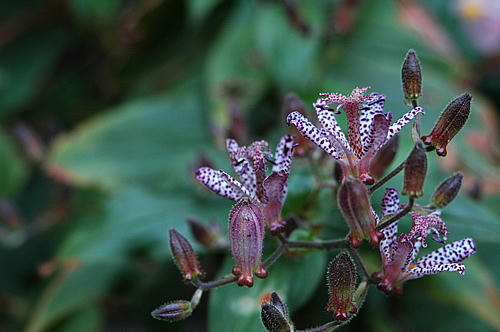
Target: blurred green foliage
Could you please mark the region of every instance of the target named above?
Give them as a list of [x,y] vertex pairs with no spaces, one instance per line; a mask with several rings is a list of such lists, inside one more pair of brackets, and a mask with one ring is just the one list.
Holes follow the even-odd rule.
[[[237,107],[251,139],[269,139],[272,146],[287,129],[281,109],[283,95],[293,91],[309,106],[321,91],[349,92],[355,87],[367,86],[387,95],[386,109],[398,117],[405,112],[400,83],[400,66],[408,48],[416,49],[423,67],[423,132],[430,131],[441,109],[458,93],[473,89],[473,111],[464,131],[456,137],[453,158],[460,162],[438,166],[437,156],[430,156],[430,169],[422,202],[428,202],[434,188],[457,168],[463,169],[470,180],[465,191],[473,191],[474,180],[499,184],[498,160],[470,143],[468,133],[487,130],[483,119],[490,104],[472,84],[482,74],[474,68],[483,58],[469,45],[451,11],[429,1],[355,1],[103,0],[19,0],[0,3],[0,184],[0,331],[53,331],[260,331],[259,302],[266,291],[278,290],[291,309],[298,328],[321,324],[331,319],[325,311],[327,292],[324,276],[328,255],[319,252],[284,258],[269,269],[270,276],[249,290],[229,285],[205,295],[200,306],[189,320],[174,324],[152,320],[150,311],[173,298],[189,298],[194,288],[183,283],[170,258],[167,230],[172,226],[192,241],[185,219],[190,215],[206,222],[214,218],[226,232],[230,201],[206,193],[193,179],[192,172],[202,151],[220,169],[231,169],[221,143],[231,131]],[[464,191],[443,213],[452,241],[469,235],[477,241],[478,253],[467,262],[467,276],[447,273],[407,283],[403,297],[386,297],[372,288],[358,317],[343,329],[424,331],[429,330],[481,331],[500,330],[500,306],[498,254],[500,247],[500,210],[498,191],[485,191],[482,199],[473,201]],[[325,192],[308,215],[310,223],[323,228],[322,238],[343,236],[347,230],[329,192]],[[304,160],[296,159],[292,168],[290,191],[285,211],[298,213],[312,193],[311,169]],[[209,279],[229,272],[233,262],[227,250],[208,253],[193,242]],[[428,37],[409,28],[408,7],[425,8],[437,26],[421,19],[421,30],[444,33],[454,48],[438,47]],[[408,128],[402,132],[396,163],[404,159],[412,145]],[[372,272],[381,264],[373,249],[361,248]],[[400,190],[401,176],[388,183]],[[373,198],[376,207],[382,196],[378,192]],[[265,253],[275,244],[266,240]]]

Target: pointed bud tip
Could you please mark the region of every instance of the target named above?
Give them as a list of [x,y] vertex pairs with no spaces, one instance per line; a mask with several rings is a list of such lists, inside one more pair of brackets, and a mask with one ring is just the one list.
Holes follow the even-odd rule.
[[443,157],[447,155],[446,146],[452,139],[462,128],[465,124],[470,114],[471,100],[473,96],[469,93],[464,93],[450,102],[441,114],[432,131],[429,135],[422,137],[423,142],[428,145],[431,145],[435,148],[438,155]]
[[189,282],[199,277],[203,274],[199,266],[196,256],[192,247],[186,238],[185,238],[178,232],[174,228],[170,228],[169,231],[170,247],[172,255],[182,275],[185,282]]
[[451,176],[441,183],[435,191],[433,195],[432,200],[435,206],[439,208],[442,208],[449,204],[457,196],[462,184],[463,176],[462,172],[458,172]]
[[173,322],[181,320],[191,315],[192,311],[191,302],[183,300],[177,300],[179,301],[174,301],[163,305],[151,312],[153,318],[165,321]]
[[404,186],[402,192],[403,195],[408,195],[415,198],[423,196],[423,188],[427,171],[427,158],[425,149],[421,143],[417,143],[407,159],[405,163],[404,176]]

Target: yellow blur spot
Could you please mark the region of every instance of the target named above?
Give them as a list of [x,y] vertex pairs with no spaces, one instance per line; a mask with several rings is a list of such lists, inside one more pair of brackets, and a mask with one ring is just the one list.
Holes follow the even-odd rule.
[[484,5],[482,1],[472,0],[466,0],[461,2],[459,6],[459,10],[462,17],[466,20],[471,21],[475,21],[481,18],[484,14]]
[[412,269],[416,267],[416,266],[417,265],[413,264],[409,266],[409,269]]

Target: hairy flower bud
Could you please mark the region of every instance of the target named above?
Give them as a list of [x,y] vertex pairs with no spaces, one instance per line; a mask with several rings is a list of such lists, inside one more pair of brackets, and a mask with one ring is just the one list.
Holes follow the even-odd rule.
[[419,62],[414,50],[410,49],[408,52],[402,67],[402,84],[404,95],[407,100],[417,100],[421,93],[422,80],[422,76]]
[[404,186],[402,192],[403,195],[408,195],[412,197],[419,197],[423,195],[423,187],[426,175],[427,169],[427,158],[425,150],[422,144],[418,142],[410,154],[405,163],[404,178]]
[[434,127],[430,135],[424,136],[422,138],[423,142],[428,145],[432,145],[436,150],[437,154],[441,156],[446,156],[447,152],[446,147],[453,137],[459,132],[466,122],[470,113],[470,105],[472,97],[469,93],[464,93],[449,103],[441,115]]
[[261,263],[264,232],[264,218],[259,207],[248,198],[244,197],[234,206],[230,214],[229,235],[232,252],[236,265],[233,269],[233,274],[239,276],[238,281],[239,286],[245,285],[249,287],[253,287],[253,272],[259,277],[264,279],[267,275],[267,271],[264,268]]
[[222,245],[223,241],[221,237],[220,228],[217,223],[213,222],[209,225],[207,225],[196,219],[192,218],[187,218],[187,222],[190,228],[191,233],[194,239],[201,244],[206,248],[211,249]]
[[370,203],[368,192],[365,186],[360,180],[353,178],[346,178],[343,182],[338,191],[338,204],[351,232],[349,236],[353,247],[360,247],[362,239],[368,239],[374,246],[378,246],[381,239],[383,239],[383,233],[376,230],[376,221],[374,213]]
[[183,319],[191,315],[192,311],[191,301],[182,300],[178,300],[163,305],[151,312],[152,317],[161,320],[172,322],[178,321]]
[[266,329],[270,332],[289,332],[293,331],[293,324],[289,321],[288,314],[288,310],[286,306],[274,291],[271,295],[271,302],[263,302],[261,308],[261,316],[262,322]]
[[170,242],[170,246],[172,254],[177,265],[183,276],[185,282],[189,282],[203,274],[200,268],[196,257],[192,247],[186,238],[185,238],[172,227],[169,231]]
[[329,312],[334,312],[334,318],[337,320],[348,320],[348,312],[355,313],[357,309],[352,302],[356,280],[356,271],[355,266],[350,257],[346,252],[340,252],[329,265],[327,277],[328,281],[329,297],[329,303],[326,309]]
[[458,172],[453,175],[441,183],[435,191],[432,197],[432,200],[435,206],[439,208],[442,208],[450,203],[457,195],[460,189],[462,182],[463,178],[463,174],[460,172]]
[[386,170],[390,165],[394,159],[396,155],[398,149],[399,141],[399,135],[394,135],[388,142],[383,145],[372,160],[370,164],[370,174],[376,179],[380,179]]

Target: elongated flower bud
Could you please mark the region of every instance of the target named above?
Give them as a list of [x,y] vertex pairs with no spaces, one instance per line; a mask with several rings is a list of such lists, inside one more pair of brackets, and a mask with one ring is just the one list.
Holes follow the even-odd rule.
[[405,163],[404,178],[404,186],[402,192],[403,195],[408,195],[412,197],[419,197],[423,195],[423,187],[427,170],[427,158],[425,150],[422,144],[418,142],[410,154]]
[[342,252],[330,263],[327,274],[329,294],[329,304],[326,309],[329,312],[334,312],[334,318],[337,320],[348,320],[348,312],[355,313],[357,310],[352,301],[355,289],[356,277],[357,277],[355,267],[350,257],[346,252]]
[[209,225],[207,225],[200,221],[196,219],[192,218],[187,218],[187,222],[190,228],[191,233],[193,237],[198,243],[202,244],[205,248],[212,249],[219,246],[223,245],[224,241],[222,238],[222,235],[220,231],[220,228],[217,223],[213,222]]
[[343,182],[338,191],[338,204],[351,232],[349,236],[353,247],[360,247],[362,239],[368,239],[375,246],[377,247],[384,234],[376,230],[376,221],[374,213],[370,203],[368,192],[364,184],[356,178],[346,178]]
[[233,269],[233,274],[239,276],[238,283],[239,287],[245,285],[249,287],[253,287],[253,272],[259,277],[264,279],[267,275],[267,271],[264,268],[261,263],[264,232],[264,218],[259,207],[248,198],[242,198],[233,208],[230,214],[229,235],[232,252],[236,265]]
[[192,247],[186,238],[185,238],[172,227],[169,231],[170,242],[170,246],[172,254],[177,265],[183,276],[185,282],[189,282],[202,275],[202,272],[200,268],[196,257]]
[[432,200],[435,206],[439,208],[442,208],[450,203],[457,195],[460,189],[462,183],[463,177],[463,173],[458,172],[453,175],[441,183],[435,191],[433,195]]
[[370,174],[376,179],[381,178],[384,173],[393,161],[396,155],[398,149],[399,141],[399,135],[395,135],[386,143],[378,150],[375,156],[372,160],[370,164]]
[[191,315],[192,311],[192,307],[190,301],[182,300],[178,300],[163,305],[151,312],[152,317],[161,320],[172,322],[178,321],[183,319]]
[[402,67],[402,84],[404,95],[407,100],[414,100],[418,99],[421,93],[422,80],[422,76],[419,62],[414,50],[410,49],[408,52],[405,60]]
[[435,147],[437,154],[441,156],[446,156],[447,152],[446,147],[453,137],[459,132],[466,122],[470,113],[470,105],[472,97],[469,93],[465,93],[450,102],[441,115],[434,127],[430,135],[422,137],[423,142],[428,145]]
[[286,306],[274,291],[271,295],[271,303],[263,302],[261,308],[261,317],[264,327],[270,332],[289,332],[293,331],[293,324],[289,321],[288,316],[288,310]]

